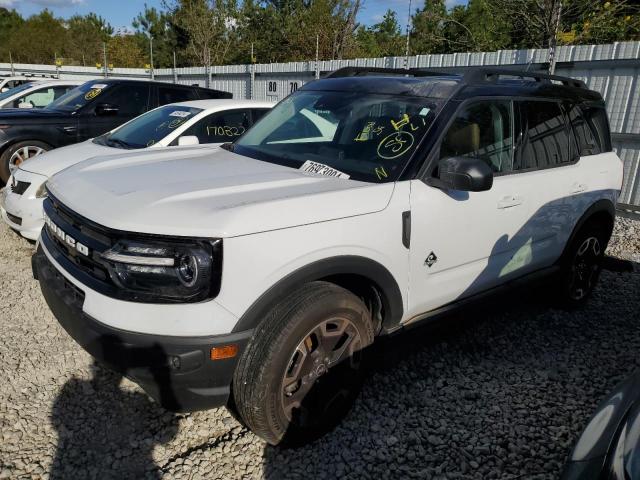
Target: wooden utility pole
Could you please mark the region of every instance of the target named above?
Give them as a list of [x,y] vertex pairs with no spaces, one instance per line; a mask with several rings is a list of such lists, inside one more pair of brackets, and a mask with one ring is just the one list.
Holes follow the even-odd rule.
[[406,37],[405,60],[405,69],[409,69],[410,42],[410,34],[411,16],[411,12],[412,0],[409,0],[408,16],[407,20],[406,33]]
[[548,68],[549,74],[555,74],[556,60],[557,38],[560,27],[561,16],[562,12],[562,2],[559,0],[555,0],[553,7],[553,13],[551,35],[549,39],[549,50],[548,54],[549,70]]

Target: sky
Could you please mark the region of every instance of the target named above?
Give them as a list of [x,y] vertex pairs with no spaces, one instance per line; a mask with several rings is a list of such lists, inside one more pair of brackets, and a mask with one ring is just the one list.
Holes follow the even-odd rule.
[[[116,30],[123,27],[130,30],[133,18],[144,9],[144,4],[160,8],[163,0],[28,0],[0,0],[0,6],[17,9],[24,17],[38,12],[47,7],[54,12],[56,16],[67,18],[75,14],[85,14],[94,12],[107,20]],[[379,22],[386,10],[390,8],[396,11],[403,30],[406,26],[409,3],[409,0],[362,0],[362,6],[358,21],[367,25],[371,25]],[[466,0],[447,0],[447,5],[451,7],[458,4],[466,3]],[[412,10],[423,5],[425,0],[412,0]]]

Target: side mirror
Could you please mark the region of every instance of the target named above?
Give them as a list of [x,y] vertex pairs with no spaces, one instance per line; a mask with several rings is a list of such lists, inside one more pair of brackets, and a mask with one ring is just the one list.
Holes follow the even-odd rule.
[[456,190],[477,192],[490,190],[493,183],[493,172],[490,166],[485,162],[478,158],[458,157],[451,157],[440,160],[438,164],[438,185],[433,185]]
[[8,91],[10,89],[7,87],[2,87],[4,88],[0,89],[0,93],[3,93]]
[[33,104],[32,104],[29,102],[21,102],[18,104],[18,108],[23,109],[29,109],[33,108]]
[[105,103],[101,103],[96,106],[95,111],[96,116],[113,116],[117,115],[119,110],[119,106]]
[[187,136],[182,136],[178,138],[178,146],[182,146],[199,145],[199,140],[197,136],[191,135],[185,135]]

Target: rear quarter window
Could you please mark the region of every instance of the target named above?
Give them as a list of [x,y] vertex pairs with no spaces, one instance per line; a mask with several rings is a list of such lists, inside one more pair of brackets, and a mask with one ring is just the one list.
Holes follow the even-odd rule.
[[196,100],[198,97],[194,89],[182,87],[178,87],[158,86],[158,98],[160,106],[173,103]]
[[599,142],[601,152],[607,152],[612,151],[611,138],[608,118],[604,107],[587,106],[583,106],[582,109],[584,116]]
[[587,156],[597,154],[601,152],[600,143],[595,132],[588,123],[579,105],[573,105],[569,110],[569,117],[576,141],[580,156]]

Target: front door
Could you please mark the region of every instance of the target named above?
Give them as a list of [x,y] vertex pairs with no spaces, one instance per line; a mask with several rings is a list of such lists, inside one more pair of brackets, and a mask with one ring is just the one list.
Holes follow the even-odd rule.
[[[147,111],[149,102],[149,85],[141,82],[139,85],[135,84],[119,85],[107,89],[101,94],[83,111],[80,123],[80,141],[99,136],[123,124]],[[100,105],[107,105],[111,107],[116,107],[117,110],[106,114],[100,112]]]
[[434,188],[419,180],[413,180],[411,186],[411,222],[409,316],[414,316],[490,288],[531,269],[531,240],[528,236],[526,225],[529,213],[529,198],[533,191],[527,181],[513,171],[514,145],[514,104],[509,100],[486,99],[468,102],[461,105],[436,148],[436,161],[449,157],[463,156],[483,159],[492,167],[495,176],[492,188],[484,192],[466,192]]

